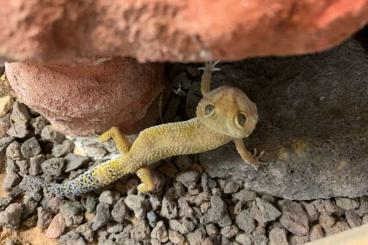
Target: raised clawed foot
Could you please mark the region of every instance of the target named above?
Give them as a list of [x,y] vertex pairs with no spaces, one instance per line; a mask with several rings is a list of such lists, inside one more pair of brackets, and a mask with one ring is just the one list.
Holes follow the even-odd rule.
[[141,181],[142,183],[138,185],[137,189],[138,189],[139,192],[144,193],[151,192],[154,188],[154,183],[150,169],[147,167],[141,167],[136,173],[138,177]]
[[254,160],[255,160],[251,165],[255,170],[259,170],[260,167],[263,166],[267,165],[269,163],[261,161],[260,158],[264,155],[264,151],[261,151],[258,155],[258,152],[256,148],[254,148],[253,153],[252,155]]
[[212,80],[212,72],[221,70],[215,66],[219,63],[219,61],[215,61],[213,62],[206,62],[204,67],[199,68],[199,70],[203,70],[204,71],[201,78],[201,91],[202,95],[204,95],[210,91],[210,88]]
[[197,68],[200,70],[211,72],[218,71],[222,70],[221,69],[215,66],[217,65],[221,62],[219,60],[217,61],[213,61],[205,62],[205,66],[203,67]]
[[131,144],[128,140],[120,131],[117,127],[112,127],[107,131],[100,135],[98,139],[99,139],[100,142],[105,142],[109,140],[109,139],[113,139],[117,149],[119,150],[119,152],[124,154],[128,153],[130,148]]

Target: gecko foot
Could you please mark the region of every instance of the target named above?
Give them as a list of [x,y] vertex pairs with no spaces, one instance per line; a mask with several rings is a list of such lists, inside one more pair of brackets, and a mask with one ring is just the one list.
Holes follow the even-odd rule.
[[258,154],[258,152],[256,148],[254,148],[253,152],[253,156],[256,161],[255,163],[251,164],[253,168],[257,171],[258,171],[260,167],[267,165],[269,164],[266,162],[261,161],[260,159],[264,154],[266,152],[262,151]]
[[147,167],[141,167],[136,173],[138,177],[142,182],[142,183],[138,185],[137,190],[140,192],[145,193],[149,192],[153,190],[155,186],[154,183],[150,169]]
[[212,72],[216,71],[220,71],[221,69],[216,67],[216,65],[220,63],[219,59],[218,61],[215,61],[205,62],[205,66],[203,67],[197,68],[200,70]]

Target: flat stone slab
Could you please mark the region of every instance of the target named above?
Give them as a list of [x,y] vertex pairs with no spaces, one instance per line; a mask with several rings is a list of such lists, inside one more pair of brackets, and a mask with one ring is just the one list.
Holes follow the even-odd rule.
[[260,120],[255,131],[245,142],[250,150],[254,148],[265,152],[262,160],[270,163],[257,171],[243,162],[231,143],[216,150],[199,155],[200,159],[211,177],[229,177],[242,179],[249,188],[258,192],[263,192],[289,199],[303,200],[341,196],[356,197],[368,194],[368,56],[365,50],[353,39],[334,49],[316,55],[282,58],[268,58],[248,60],[242,63],[224,64],[218,66],[223,70],[215,75],[215,85],[228,84],[242,88],[257,105],[260,116]]

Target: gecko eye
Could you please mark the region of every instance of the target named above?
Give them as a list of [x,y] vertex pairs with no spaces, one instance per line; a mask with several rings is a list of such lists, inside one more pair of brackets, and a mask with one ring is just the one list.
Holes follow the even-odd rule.
[[238,126],[243,127],[246,121],[246,117],[244,113],[239,113],[236,119],[236,122]]
[[205,106],[204,111],[205,116],[209,116],[213,114],[214,112],[214,105],[210,104],[209,104]]

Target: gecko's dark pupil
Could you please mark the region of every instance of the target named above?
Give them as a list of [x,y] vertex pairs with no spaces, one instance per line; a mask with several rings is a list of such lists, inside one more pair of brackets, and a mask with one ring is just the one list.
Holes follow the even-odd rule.
[[243,114],[241,113],[239,114],[237,119],[240,126],[244,126],[244,125],[246,121],[246,116]]
[[210,104],[209,104],[205,106],[205,115],[209,115],[213,112],[214,108],[214,106]]

